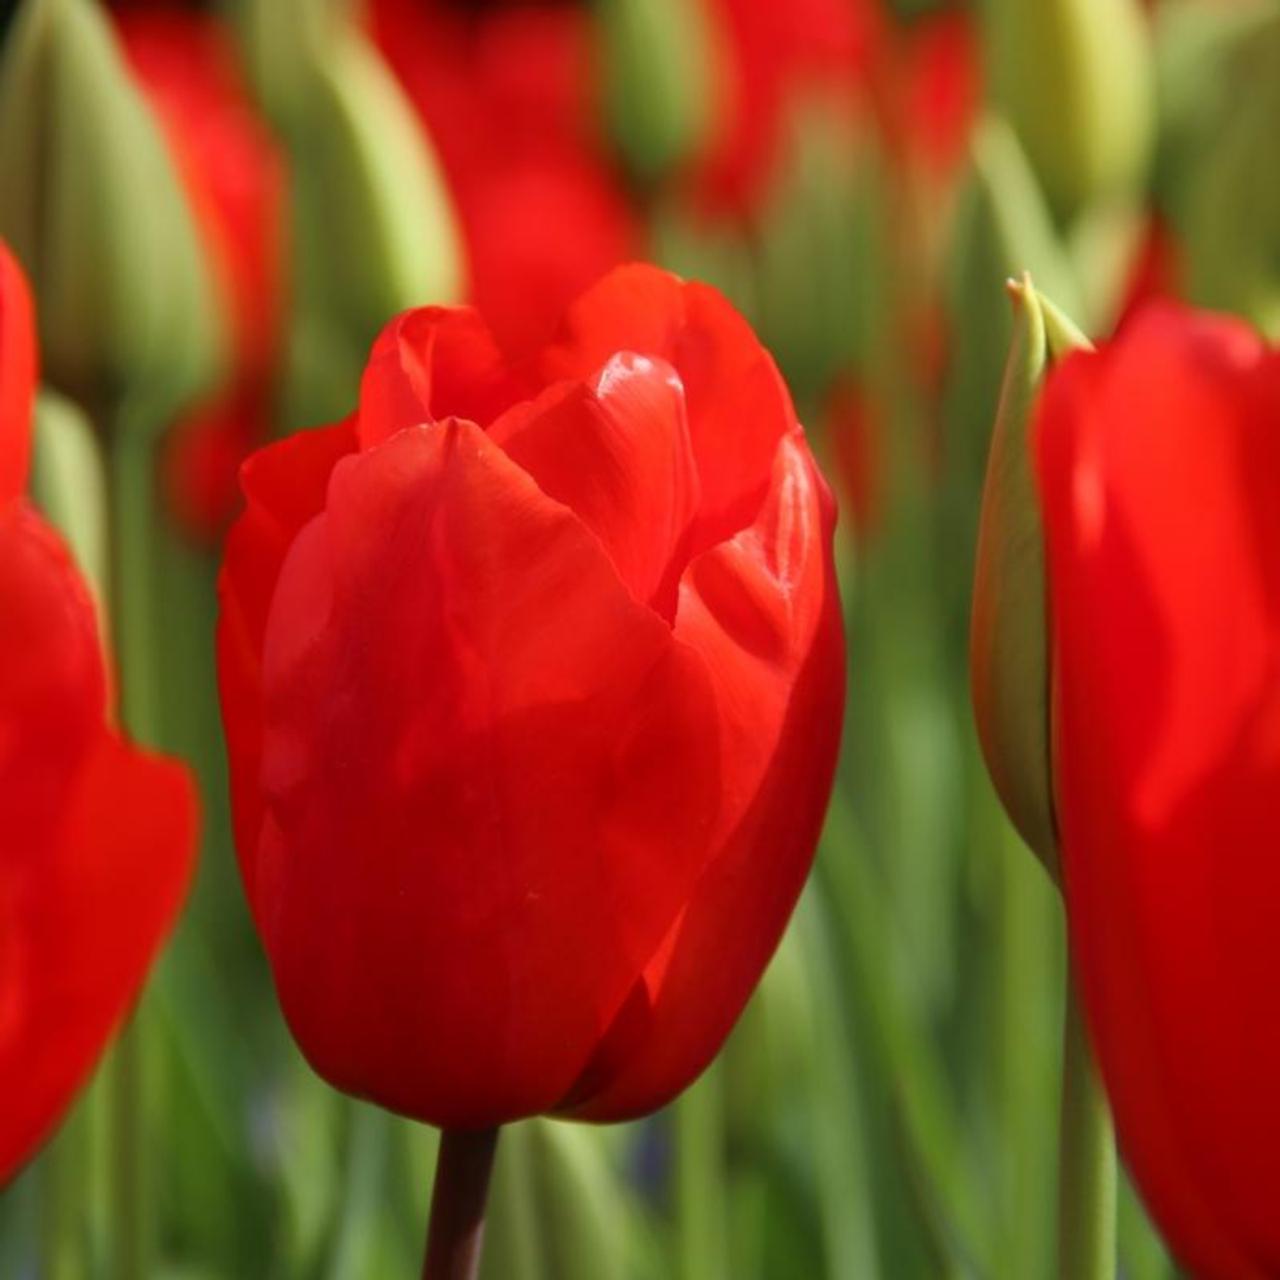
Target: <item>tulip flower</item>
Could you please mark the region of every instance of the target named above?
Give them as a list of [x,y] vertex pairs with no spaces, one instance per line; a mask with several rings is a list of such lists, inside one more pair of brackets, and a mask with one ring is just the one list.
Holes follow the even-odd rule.
[[726,52],[722,70],[727,105],[699,163],[698,188],[709,211],[750,211],[763,198],[776,172],[786,139],[789,113],[797,101],[819,96],[832,100],[856,100],[867,79],[880,42],[882,23],[877,6],[865,0],[805,0],[781,5],[770,0],[705,0]]
[[233,528],[222,573],[219,666],[240,870],[286,1018],[312,1066],[336,1087],[451,1131],[479,1131],[538,1112],[605,1122],[651,1112],[686,1086],[715,1055],[772,953],[807,874],[829,793],[843,712],[844,643],[831,554],[834,508],[774,364],[741,318],[711,289],[638,265],[616,271],[573,304],[555,340],[529,361],[509,365],[475,311],[422,308],[394,319],[374,347],[353,418],[254,454],[242,474],[248,509]]
[[497,6],[476,14],[440,0],[374,0],[369,6],[371,28],[439,152],[460,217],[470,270],[469,300],[477,306],[503,346],[510,351],[532,349],[547,338],[567,304],[600,275],[637,253],[641,232],[596,123],[600,115],[594,81],[592,17],[583,6]]
[[1276,1024],[1271,801],[1280,760],[1274,704],[1276,576],[1280,552],[1273,425],[1280,417],[1280,359],[1241,323],[1163,303],[1140,308],[1113,342],[1057,360],[1037,396],[1020,401],[1029,430],[1026,483],[1007,437],[989,481],[975,628],[975,698],[987,759],[1018,826],[1058,872],[1065,894],[1074,974],[1123,1153],[1154,1217],[1187,1269],[1211,1280],[1262,1278],[1280,1269],[1280,1235],[1273,1209],[1280,1182],[1280,1113],[1272,1087],[1280,1062]]
[[62,541],[22,496],[29,446],[36,357],[30,304],[21,274],[7,250],[0,246],[0,818],[5,834],[0,856],[4,919],[0,945],[0,1086],[6,1100],[0,1124],[0,1183],[6,1182],[50,1135],[139,994],[152,961],[178,913],[191,874],[195,835],[195,799],[189,776],[179,764],[134,749],[109,720],[109,687],[93,599]]
[[1280,1067],[1274,915],[1275,780],[1280,771],[1275,702],[1277,571],[1280,561],[1275,424],[1280,418],[1280,359],[1240,323],[1166,306],[1152,306],[1097,355],[1068,358],[1048,382],[1038,417],[1038,467],[1045,522],[1054,690],[1053,747],[1057,815],[1073,952],[1123,1151],[1154,1216],[1188,1269],[1208,1278],[1264,1277],[1280,1271],[1280,1110],[1273,1085]]
[[269,434],[272,386],[283,337],[284,164],[278,147],[253,108],[239,72],[228,35],[214,19],[195,12],[170,9],[126,10],[118,16],[117,27],[128,62],[164,130],[218,284],[231,338],[231,366],[222,388],[181,423],[169,453],[170,492],[175,512],[191,532],[210,541],[221,534],[237,498],[236,471],[242,458]]

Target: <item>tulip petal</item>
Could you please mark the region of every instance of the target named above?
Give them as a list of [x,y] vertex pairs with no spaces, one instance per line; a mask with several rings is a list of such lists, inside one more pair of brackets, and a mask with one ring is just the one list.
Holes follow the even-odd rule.
[[[196,833],[195,792],[184,767],[137,751],[104,728],[88,752],[68,792],[59,820],[29,844],[6,846],[0,872],[0,1090],[7,1101],[0,1119],[0,1185],[5,1182],[50,1134],[141,991],[148,969],[176,918],[191,877]],[[13,798],[7,779],[0,790],[0,814]]]
[[49,824],[65,802],[67,788],[87,748],[101,727],[106,709],[106,681],[93,602],[62,540],[21,498],[0,506],[0,785],[4,790],[6,841],[28,842],[33,832]]
[[712,1060],[774,952],[809,869],[830,793],[843,713],[844,657],[843,628],[830,554],[835,508],[798,429],[778,444],[769,494],[753,526],[691,563],[682,583],[675,637],[703,655],[716,685],[724,807],[714,842],[716,850],[684,912],[652,957],[623,1014],[563,1107],[580,1118],[607,1122],[646,1113],[668,1100]]
[[357,448],[353,424],[347,421],[325,429],[302,432],[252,455],[240,472],[247,507],[229,533],[219,583],[220,610],[217,639],[220,700],[228,745],[228,759],[237,852],[251,910],[257,912],[255,855],[263,816],[259,779],[262,728],[261,655],[267,616],[281,565],[296,533],[323,508],[330,474],[338,459]]
[[361,448],[367,448],[404,429],[454,416],[486,425],[521,397],[518,380],[506,368],[496,342],[478,312],[468,308],[426,307],[405,312],[390,322],[376,340],[362,380],[357,430]]
[[701,551],[751,524],[768,488],[778,441],[792,429],[796,417],[786,387],[773,361],[744,320],[717,291],[651,266],[633,265],[614,270],[569,309],[559,338],[542,355],[542,372],[547,381],[588,378],[617,351],[636,351],[670,363],[684,385],[692,446],[701,477],[702,505],[693,547]]
[[683,389],[673,369],[664,362],[629,352],[615,355],[590,382],[563,384],[501,416],[490,429],[490,437],[554,499],[571,508],[603,544],[620,576],[638,602],[653,602],[668,619],[674,614],[680,562],[677,558],[699,505],[699,480],[689,441]]
[[1038,424],[1039,473],[1046,518],[1055,666],[1055,758],[1064,876],[1074,958],[1123,1150],[1156,1217],[1185,1264],[1200,1275],[1259,1277],[1280,1272],[1280,1234],[1274,1207],[1280,1191],[1280,985],[1276,983],[1280,760],[1280,366],[1241,325],[1151,307],[1099,356],[1071,356],[1049,382]]
[[28,288],[20,268],[7,247],[0,241],[0,503],[19,495],[25,488],[30,454],[33,406],[37,369],[33,308]]
[[261,775],[268,810],[261,843],[258,912],[285,1014],[314,1067],[336,1086],[436,1124],[477,1128],[545,1110],[564,1096],[679,911],[704,867],[721,797],[716,708],[706,663],[656,615],[630,598],[599,543],[570,510],[551,499],[474,424],[452,421],[400,433],[336,468],[325,512],[300,535],[281,573],[264,645],[265,728]]

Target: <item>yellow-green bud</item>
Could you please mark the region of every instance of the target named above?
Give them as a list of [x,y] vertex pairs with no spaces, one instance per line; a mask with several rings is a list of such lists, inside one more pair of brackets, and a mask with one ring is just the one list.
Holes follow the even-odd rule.
[[34,288],[45,379],[92,411],[118,420],[126,406],[129,423],[162,428],[179,408],[209,387],[221,372],[226,340],[210,271],[202,255],[194,221],[158,127],[127,70],[105,15],[89,0],[25,0],[8,35],[0,71],[0,229],[27,270]]
[[1131,195],[1145,177],[1153,138],[1154,82],[1150,36],[1139,0],[989,0],[985,10],[987,52],[997,103],[1014,125],[1057,212],[1068,219],[1093,202]]
[[719,96],[715,82],[716,69],[707,9],[702,0],[601,0],[600,29],[603,45],[603,69],[608,113],[614,135],[631,170],[643,181],[654,181],[698,151],[714,122],[713,109]]
[[1043,530],[1035,481],[1030,434],[1038,395],[1049,364],[1075,348],[1088,346],[1087,338],[1024,278],[1008,286],[1015,309],[1015,328],[991,442],[978,538],[971,631],[971,690],[980,745],[993,783],[1014,826],[1055,879],[1059,876],[1051,769],[1050,684]]

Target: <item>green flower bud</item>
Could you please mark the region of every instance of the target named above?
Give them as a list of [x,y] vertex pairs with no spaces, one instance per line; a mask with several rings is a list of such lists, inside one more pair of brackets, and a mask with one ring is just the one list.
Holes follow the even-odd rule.
[[35,405],[33,449],[30,488],[33,497],[51,523],[61,531],[99,601],[104,600],[108,574],[107,500],[101,453],[94,439],[91,424],[73,402],[46,389],[41,391]]
[[879,233],[883,190],[876,152],[869,142],[816,101],[794,113],[784,158],[761,212],[757,239],[758,327],[804,411],[821,402],[836,375],[866,353],[883,323],[883,311],[870,310],[869,302],[879,294],[868,286],[884,247]]
[[991,116],[979,123],[972,142],[971,176],[963,193],[950,257],[953,271],[948,306],[953,344],[945,389],[943,436],[946,453],[941,501],[944,536],[953,553],[945,583],[948,590],[947,613],[959,630],[968,619],[974,536],[988,456],[991,425],[995,417],[1012,330],[1010,311],[996,282],[1028,272],[1072,315],[1080,314],[1079,291],[1070,258],[1056,230],[1044,196],[1014,132],[1002,118]]
[[602,0],[599,12],[608,118],[614,135],[632,171],[643,181],[652,182],[695,154],[705,140],[713,123],[712,109],[718,96],[714,82],[716,72],[705,5],[684,0]]
[[36,299],[45,379],[95,413],[118,418],[127,406],[129,423],[158,428],[217,380],[226,351],[214,284],[202,255],[194,222],[158,127],[128,73],[104,14],[90,0],[26,0],[11,29],[0,65],[0,234],[9,241],[30,276]]
[[457,301],[463,290],[461,241],[448,191],[435,156],[412,109],[380,55],[355,28],[347,28],[328,43],[313,69],[297,141],[295,176],[299,214],[317,235],[303,240],[302,280],[312,270],[331,287],[330,303],[364,348],[393,314],[410,306]]
[[991,442],[978,539],[971,628],[971,688],[979,740],[992,781],[1015,828],[1057,880],[1058,859],[1050,761],[1050,662],[1048,652],[1043,534],[1029,437],[1036,403],[1049,363],[1088,343],[1073,323],[1032,287],[1029,276],[1008,285],[1015,309],[1015,328]]
[[1090,203],[1130,194],[1143,182],[1153,138],[1154,82],[1148,25],[1139,0],[990,0],[986,7],[988,62],[992,72],[997,102],[1013,123],[1057,212],[1069,219]]
[[1168,201],[1185,252],[1185,292],[1198,305],[1241,313],[1273,337],[1280,337],[1280,176],[1276,164],[1276,126],[1280,116],[1280,14],[1273,8],[1271,21],[1235,44],[1224,62],[1232,89],[1206,110],[1205,119],[1173,177]]

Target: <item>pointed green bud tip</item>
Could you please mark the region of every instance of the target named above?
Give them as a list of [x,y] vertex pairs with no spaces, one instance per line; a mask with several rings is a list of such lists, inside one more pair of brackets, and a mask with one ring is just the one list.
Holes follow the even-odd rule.
[[1030,436],[1037,399],[1050,364],[1090,344],[1073,322],[1035,289],[1028,274],[1006,285],[1015,309],[1015,326],[989,452],[978,540],[971,625],[971,689],[979,740],[994,786],[1014,826],[1056,880],[1059,874],[1051,773],[1050,682],[1043,533],[1035,482]]
[[1136,192],[1145,175],[1154,139],[1154,61],[1148,21],[1138,0],[991,0],[984,9],[986,50],[998,104],[1012,121],[1058,214],[1067,220],[1093,202],[1123,198]]
[[632,172],[643,182],[654,182],[695,154],[705,141],[714,122],[711,108],[719,96],[714,90],[716,68],[706,6],[681,0],[602,0],[600,30],[608,115],[615,140]]
[[0,229],[29,273],[36,299],[45,379],[95,413],[115,415],[128,399],[132,421],[158,425],[217,380],[225,354],[225,335],[210,271],[201,253],[195,224],[160,130],[129,74],[104,11],[89,0],[26,0],[13,20],[0,65]]

